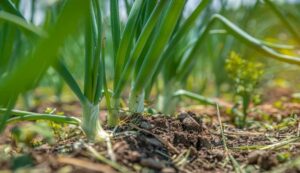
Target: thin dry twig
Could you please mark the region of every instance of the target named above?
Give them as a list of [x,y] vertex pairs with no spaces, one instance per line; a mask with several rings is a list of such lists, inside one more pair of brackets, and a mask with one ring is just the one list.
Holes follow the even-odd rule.
[[226,138],[224,134],[224,131],[221,119],[219,108],[218,104],[216,104],[217,110],[217,114],[220,127],[221,134],[224,148],[225,152],[225,153],[232,163],[235,171],[237,173],[245,173],[245,171],[241,168],[239,164],[235,159],[230,153],[226,143]]
[[188,158],[190,154],[190,150],[189,149],[183,152],[179,155],[178,154],[178,158],[177,156],[173,161],[177,166],[184,167],[184,164],[185,166],[188,162]]
[[265,146],[265,147],[260,148],[260,150],[274,150],[282,147],[295,142],[299,140],[300,140],[300,137],[297,137],[293,138],[281,141],[280,142]]
[[123,173],[129,173],[132,172],[125,167],[121,165],[120,165],[116,162],[110,160],[106,158],[99,153],[92,147],[89,145],[85,143],[84,144],[84,145],[86,148],[92,155],[93,156],[98,160],[109,165],[115,169]]
[[88,161],[80,159],[68,157],[58,157],[57,160],[58,162],[63,164],[67,164],[79,167],[92,171],[101,172],[107,172],[116,173],[116,171],[111,167],[107,165],[103,164],[95,163]]

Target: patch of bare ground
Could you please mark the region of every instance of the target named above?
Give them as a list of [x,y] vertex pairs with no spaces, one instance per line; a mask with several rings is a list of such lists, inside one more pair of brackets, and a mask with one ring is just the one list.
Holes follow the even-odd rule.
[[[88,143],[79,129],[75,128],[65,127],[70,129],[66,138],[58,139],[52,144],[42,144],[33,148],[27,147],[22,148],[18,147],[10,137],[9,132],[11,128],[7,128],[6,132],[1,136],[0,146],[1,156],[4,152],[8,158],[1,157],[0,162],[0,168],[3,170],[11,171],[17,159],[24,154],[31,162],[22,170],[49,172],[161,172],[166,173],[181,172],[185,173],[208,172],[231,172],[244,171],[249,172],[280,171],[299,171],[296,165],[293,161],[300,156],[300,147],[298,118],[294,117],[293,123],[288,123],[282,128],[277,128],[276,120],[272,125],[273,129],[262,126],[256,126],[243,130],[235,128],[227,117],[226,110],[221,111],[222,123],[225,130],[221,131],[220,125],[217,120],[217,113],[215,107],[205,107],[208,109],[194,109],[193,112],[184,112],[180,113],[174,117],[169,117],[162,115],[153,115],[149,116],[136,114],[131,116],[127,116],[122,119],[121,125],[114,129],[105,129],[112,134],[111,140],[113,155],[110,153],[105,142]],[[283,114],[284,111],[291,113],[294,108],[299,111],[297,104],[290,103],[288,110],[278,108],[278,114]],[[223,132],[228,150],[225,150],[221,132]],[[253,119],[262,112],[257,111],[257,114],[250,115]],[[275,108],[263,110],[270,114],[272,112],[267,112]],[[106,162],[110,159],[114,159],[116,162]],[[283,115],[280,122],[286,120]],[[262,109],[262,105],[256,109]]]

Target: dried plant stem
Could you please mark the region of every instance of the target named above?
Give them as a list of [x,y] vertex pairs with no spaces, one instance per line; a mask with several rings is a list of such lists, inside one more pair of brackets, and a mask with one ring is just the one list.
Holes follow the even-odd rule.
[[224,148],[225,152],[225,153],[232,163],[233,166],[236,173],[245,173],[245,171],[241,168],[239,164],[232,155],[231,155],[226,143],[226,138],[225,136],[223,127],[220,115],[219,107],[217,103],[216,105],[217,109],[217,114],[220,127],[221,134]]

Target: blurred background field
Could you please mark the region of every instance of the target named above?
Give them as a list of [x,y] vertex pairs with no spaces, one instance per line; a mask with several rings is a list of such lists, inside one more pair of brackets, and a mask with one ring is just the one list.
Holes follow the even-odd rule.
[[[263,55],[248,47],[226,33],[222,26],[217,26],[210,32],[210,36],[206,38],[205,43],[199,52],[197,63],[192,70],[192,74],[188,77],[185,89],[210,97],[221,96],[226,99],[231,99],[229,94],[233,91],[232,83],[225,71],[225,61],[229,56],[230,52],[234,51],[239,54],[242,58],[263,63],[265,72],[262,80],[259,86],[263,93],[270,88],[286,88],[296,93],[299,89],[299,81],[297,77],[298,66],[281,63],[267,58]],[[215,0],[202,16],[198,20],[199,30],[197,26],[189,34],[189,42],[193,42],[195,35],[199,34],[201,23],[205,23],[210,16],[215,13],[220,13],[239,26],[251,35],[268,42],[294,46],[294,49],[278,49],[283,53],[289,55],[297,55],[299,51],[296,38],[288,32],[286,28],[268,7],[262,3],[254,1],[221,1]],[[39,85],[35,90],[32,96],[36,100],[31,100],[32,104],[37,103],[43,100],[51,102],[59,100],[64,101],[70,101],[75,100],[74,95],[70,93],[69,89],[64,83],[61,77],[50,67]],[[63,51],[63,58],[72,73],[79,82],[83,84],[83,80],[84,48],[83,50],[84,43],[82,38],[68,38]],[[25,17],[37,25],[43,25],[47,10],[59,2],[53,1],[37,1],[34,10],[34,17],[31,17],[31,2],[27,1],[20,1],[20,8]],[[298,28],[297,19],[298,15],[297,11],[299,2],[295,1],[276,1],[289,20],[293,23],[294,27]],[[109,72],[112,68],[112,47],[111,36],[109,32],[106,35],[107,47],[107,73],[108,83],[112,77],[113,72]],[[188,16],[199,1],[188,0],[184,12],[184,16]],[[120,3],[120,15],[122,20],[126,21],[127,17],[125,4],[122,0]],[[106,15],[104,18],[104,26],[109,30],[110,25],[109,16],[109,10],[103,10]],[[160,92],[160,88],[153,89],[153,96]],[[25,104],[21,100],[19,107],[24,109]],[[109,3],[105,2],[104,9],[108,9]],[[113,83],[109,83],[110,89]],[[160,81],[156,82],[160,85]],[[128,93],[123,96],[128,96]]]

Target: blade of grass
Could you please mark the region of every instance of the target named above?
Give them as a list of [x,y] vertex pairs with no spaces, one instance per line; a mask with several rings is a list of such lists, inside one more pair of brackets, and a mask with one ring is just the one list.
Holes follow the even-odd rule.
[[107,122],[109,126],[112,126],[117,124],[117,118],[113,116],[111,104],[111,100],[110,95],[108,88],[106,76],[105,59],[105,41],[103,41],[102,44],[102,50],[101,54],[102,65],[103,81],[104,96],[106,101],[106,105],[108,110],[108,113]]
[[124,0],[125,5],[126,9],[127,16],[128,15],[129,15],[131,9],[131,5],[129,1],[128,0]]
[[11,95],[10,99],[8,101],[7,105],[7,109],[4,111],[2,116],[0,116],[0,133],[2,133],[5,128],[7,124],[8,123],[6,123],[9,118],[11,111],[15,105],[16,103],[17,98],[17,94],[13,95]]
[[80,125],[81,121],[80,119],[73,117],[60,115],[46,114],[36,114],[32,115],[28,114],[29,115],[25,115],[9,118],[6,122],[6,124],[11,124],[23,121],[28,121],[43,120],[47,120],[52,121],[58,123],[63,123],[76,125]]
[[128,57],[127,58],[128,53],[130,50],[130,44],[132,43],[135,29],[136,29],[137,23],[137,19],[141,8],[143,3],[143,0],[136,0],[134,3],[129,15],[128,20],[125,27],[124,31],[122,34],[122,36],[119,47],[116,57],[116,63],[114,77],[114,82],[117,82],[114,84],[115,90],[117,86],[117,83],[119,82],[121,73],[123,71],[125,62],[126,62]]
[[[295,45],[291,45],[276,43],[265,41],[266,40],[256,39],[258,40],[265,45],[271,48],[278,49],[288,49],[290,50],[299,49],[299,46]],[[214,29],[210,31],[209,34],[214,34],[212,35],[219,34],[228,34],[228,32],[226,30]]]
[[85,31],[85,67],[84,86],[84,94],[90,102],[91,101],[93,100],[92,90],[93,92],[93,82],[93,68],[95,56],[94,52],[96,44],[95,42],[95,38],[93,38],[97,36],[97,30],[95,25],[94,16],[94,11],[93,6],[91,1],[90,0],[89,10],[89,14],[86,20]]
[[3,0],[1,1],[0,2],[0,6],[5,10],[10,13],[14,14],[19,17],[23,19],[24,21],[25,19],[18,9],[17,9],[11,0]]
[[18,33],[17,29],[12,26],[8,24],[4,24],[0,31],[2,35],[0,36],[1,40],[0,47],[0,74],[2,74],[9,69],[10,63],[11,65],[11,60],[13,56],[14,48],[16,44],[15,40],[18,40]]
[[163,66],[166,62],[164,61],[171,61],[172,59],[172,54],[176,49],[175,48],[185,35],[188,34],[188,33],[195,24],[199,16],[203,11],[211,2],[210,0],[204,0],[199,3],[199,4],[189,17],[185,21],[179,29],[175,34],[170,42],[167,47],[162,56],[162,58],[160,58],[159,65],[156,69],[154,74],[152,78],[152,81],[155,81],[159,73]]
[[31,9],[30,22],[34,23],[34,19],[36,8],[36,0],[31,0],[31,7],[30,11]]
[[13,24],[21,29],[26,31],[30,31],[31,33],[36,35],[40,37],[45,37],[47,36],[46,32],[39,28],[27,22],[22,18],[12,14],[8,13],[4,11],[0,11],[0,21],[4,21],[9,22]]
[[150,80],[153,75],[154,74],[159,62],[159,59],[173,32],[180,16],[183,8],[185,4],[185,1],[171,1],[163,17],[155,35],[148,51],[144,58],[144,60],[140,68],[138,65],[134,68],[139,69],[131,90],[129,101],[129,109],[134,112],[143,110],[144,91],[145,87],[149,84],[151,80]]
[[193,93],[185,90],[180,90],[176,91],[173,95],[173,97],[177,97],[184,96],[190,98],[194,100],[196,100],[202,103],[202,104],[211,105],[216,105],[217,103],[218,102],[214,100],[203,96],[198,94]]
[[77,96],[81,103],[84,103],[86,101],[86,97],[83,94],[78,84],[72,75],[68,70],[64,64],[60,61],[56,64],[58,65],[53,66],[57,72],[58,72],[68,85],[76,96]]
[[102,91],[103,81],[105,77],[104,70],[101,69],[106,67],[105,66],[103,59],[101,59],[101,52],[103,47],[102,40],[102,19],[100,7],[100,4],[98,0],[93,0],[94,5],[93,5],[95,8],[95,13],[96,19],[95,23],[97,26],[97,33],[98,39],[97,37],[96,41],[95,60],[93,69],[94,81],[93,91],[94,99],[94,103],[98,103],[102,95]]
[[151,45],[142,65],[135,81],[134,82],[132,90],[133,93],[137,93],[141,92],[150,81],[149,78],[151,78],[153,75],[157,66],[158,66],[159,58],[165,46],[169,40],[179,18],[183,8],[185,4],[185,1],[176,1],[172,0],[169,5],[165,15],[162,20],[157,33]]
[[160,1],[152,13],[148,21],[144,27],[139,37],[137,42],[134,47],[131,55],[128,60],[119,80],[117,86],[115,90],[115,95],[119,96],[121,93],[126,81],[128,80],[133,68],[134,62],[136,62],[138,58],[141,54],[146,44],[146,43],[150,36],[152,32],[158,21],[162,11],[165,6],[167,2],[168,1]]
[[111,28],[112,36],[113,46],[114,64],[116,63],[116,54],[118,51],[121,35],[120,32],[120,24],[119,9],[119,5],[118,0],[110,0],[110,6]]
[[244,31],[224,17],[220,15],[214,15],[212,19],[212,21],[217,21],[221,22],[227,31],[239,40],[250,47],[265,55],[266,55],[271,58],[288,63],[299,65],[300,65],[300,59],[292,56],[281,54],[266,46],[258,40]]

